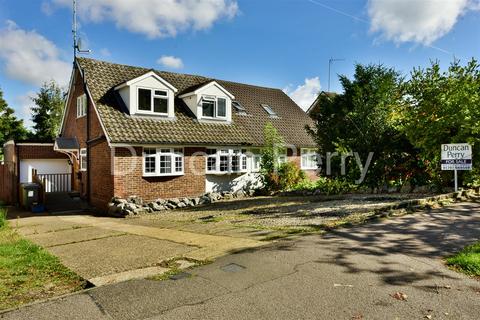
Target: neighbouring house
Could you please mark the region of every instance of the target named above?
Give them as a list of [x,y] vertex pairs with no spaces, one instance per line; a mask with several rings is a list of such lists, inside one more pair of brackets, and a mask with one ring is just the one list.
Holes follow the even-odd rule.
[[337,96],[337,93],[333,92],[321,91],[317,97],[314,101],[306,111],[307,114],[313,117],[319,111],[321,104],[324,99],[327,99],[331,101]]
[[[32,159],[42,162],[21,161],[19,174],[22,178],[33,167],[40,173],[46,163],[60,162],[55,170],[70,174],[71,189],[77,191],[95,207],[105,209],[114,196],[120,197],[137,196],[149,201],[159,198],[190,197],[213,191],[233,191],[258,184],[258,172],[260,168],[260,150],[263,145],[265,124],[270,121],[287,143],[287,149],[278,161],[294,161],[312,178],[316,177],[315,143],[304,127],[313,123],[306,113],[281,90],[221,80],[200,76],[174,73],[112,63],[85,58],[77,58],[74,63],[60,135],[54,143],[34,147],[49,148],[49,156]],[[23,172],[22,166],[30,166]]]

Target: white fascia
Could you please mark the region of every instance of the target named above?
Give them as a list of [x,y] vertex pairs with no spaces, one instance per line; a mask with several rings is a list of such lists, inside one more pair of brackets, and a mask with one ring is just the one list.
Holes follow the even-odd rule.
[[174,87],[174,86],[164,79],[158,75],[153,71],[150,71],[138,77],[127,81],[115,87],[114,90],[118,90],[127,86],[130,86],[135,83],[144,79],[151,77],[153,77],[159,81],[174,92],[174,93],[178,93],[178,89]]

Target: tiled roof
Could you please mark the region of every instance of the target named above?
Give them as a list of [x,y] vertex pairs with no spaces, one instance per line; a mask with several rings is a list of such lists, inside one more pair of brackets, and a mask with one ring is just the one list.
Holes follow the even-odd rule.
[[[153,70],[157,74],[178,89],[177,96],[210,81],[214,80],[231,92],[247,111],[247,115],[239,115],[233,110],[232,123],[226,124],[199,122],[184,103],[182,99],[175,98],[175,120],[167,120],[151,118],[131,117],[112,88],[122,83],[140,76],[152,70],[145,68],[122,65],[85,58],[77,58],[90,91],[97,107],[99,114],[108,136],[113,143],[136,143],[149,144],[160,143],[232,145],[263,145],[263,128],[268,121],[272,122],[287,143],[297,146],[313,146],[314,142],[305,129],[305,125],[312,123],[307,114],[302,110],[281,90],[248,85],[198,76],[159,71]],[[277,119],[270,118],[260,105],[261,103],[270,105],[278,115]]]

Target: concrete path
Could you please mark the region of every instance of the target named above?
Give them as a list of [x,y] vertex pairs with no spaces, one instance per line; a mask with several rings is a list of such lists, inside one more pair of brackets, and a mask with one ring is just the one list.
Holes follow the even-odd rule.
[[477,319],[480,311],[480,282],[447,269],[442,262],[442,258],[467,244],[480,239],[480,203],[461,203],[450,207],[402,217],[350,229],[346,229],[323,236],[312,236],[283,241],[263,247],[248,249],[243,252],[223,257],[211,264],[190,271],[191,276],[169,281],[135,280],[109,285],[48,302],[25,307],[3,315],[5,319],[216,319]]
[[143,278],[160,274],[168,270],[160,266],[165,261],[180,258],[188,258],[201,261],[210,260],[233,252],[240,249],[256,247],[266,244],[263,242],[245,238],[210,235],[163,228],[133,225],[124,220],[106,217],[99,217],[83,215],[67,215],[65,216],[42,216],[23,218],[11,221],[11,225],[21,234],[36,243],[42,246],[61,259],[62,263],[81,276],[97,286],[137,278]]

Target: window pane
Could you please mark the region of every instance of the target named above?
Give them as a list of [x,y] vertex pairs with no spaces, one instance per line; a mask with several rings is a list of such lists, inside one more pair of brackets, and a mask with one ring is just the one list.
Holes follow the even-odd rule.
[[164,113],[164,114],[168,113],[168,101],[167,99],[159,98],[154,98],[154,112],[157,113]]
[[214,117],[214,110],[215,102],[213,101],[205,100],[204,99],[202,103],[203,111],[203,116],[206,117]]
[[179,156],[176,156],[175,159],[175,172],[182,172],[183,170],[183,157]]
[[236,155],[232,156],[232,172],[233,170],[235,172],[240,171],[240,157],[239,155]]
[[146,89],[139,89],[138,92],[138,109],[140,110],[147,111],[151,111],[151,91]]
[[217,104],[218,102],[217,109],[217,116],[220,117],[226,117],[226,99],[220,98],[218,98]]
[[160,155],[160,173],[162,174],[167,173],[171,173],[172,171],[171,156],[169,155]]
[[222,155],[221,157],[220,155],[220,172],[227,172],[228,170],[229,156],[225,155],[226,156]]
[[155,95],[160,96],[167,96],[167,92],[166,91],[156,90],[155,93]]
[[211,156],[210,155],[207,159],[207,171],[216,171],[216,161],[217,159],[215,155]]
[[156,153],[156,149],[152,148],[147,148],[145,149],[144,150],[144,167],[145,173],[155,173],[156,171],[156,159],[155,157]]
[[242,170],[247,170],[247,156],[245,155],[243,155],[241,159],[242,159]]

